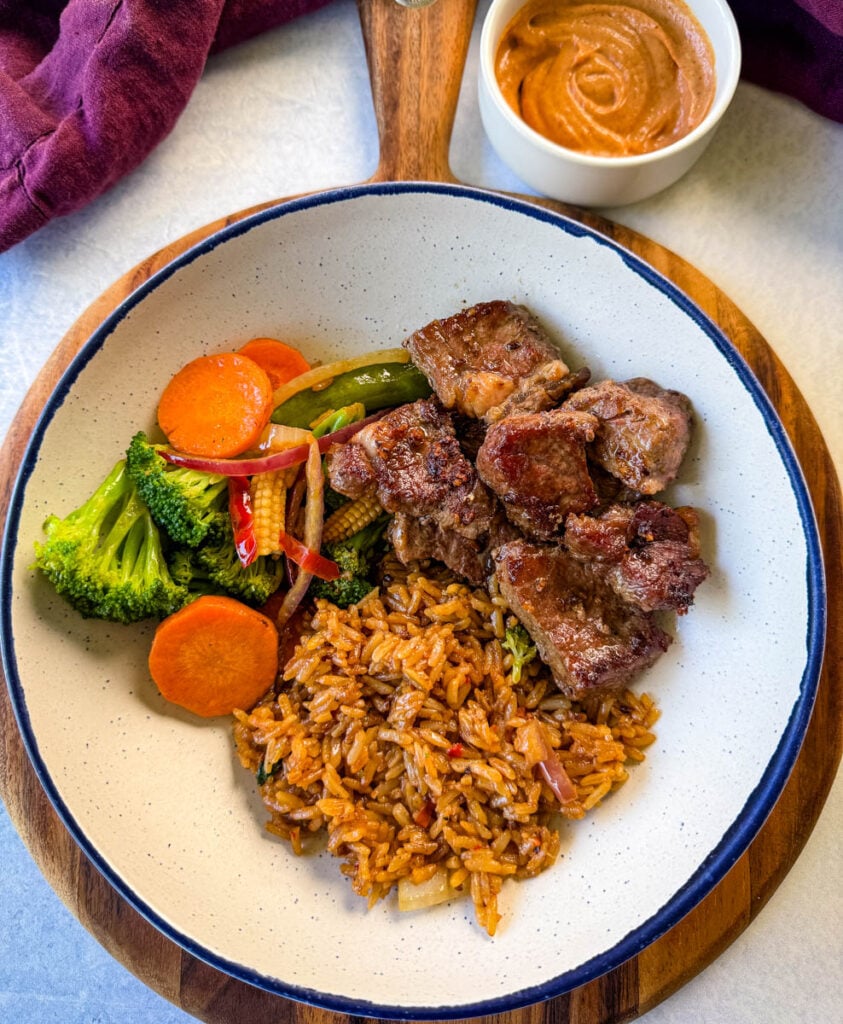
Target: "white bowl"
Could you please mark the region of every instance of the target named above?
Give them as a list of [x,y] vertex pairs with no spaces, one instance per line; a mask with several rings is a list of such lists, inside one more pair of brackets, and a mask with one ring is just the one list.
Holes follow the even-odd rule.
[[508,24],[526,0],[493,0],[483,23],[480,46],[479,103],[482,122],[493,147],[505,164],[530,187],[539,193],[558,200],[582,206],[612,206],[628,204],[647,198],[672,184],[688,171],[704,152],[732,99],[738,82],[741,63],[740,39],[732,12],[725,0],[685,0],[710,38],[714,53],[716,83],[714,100],[702,122],[686,136],[666,147],[641,155],[622,157],[594,156],[568,149],[549,140],[530,127],[507,103],[498,84],[494,70],[497,47]]
[[[76,841],[124,897],[169,937],[224,972],[282,995],[361,1017],[458,1019],[502,1012],[565,992],[619,965],[672,926],[716,885],[747,846],[770,811],[793,764],[810,715],[822,654],[825,585],[809,498],[783,428],[750,370],[727,339],[679,290],[634,256],[579,224],[540,208],[479,191],[445,186],[402,184],[351,188],[283,204],[230,227],[174,261],[133,293],[87,342],[66,372],[36,426],[10,506],[0,563],[0,620],[4,669],[22,735],[41,782]],[[550,330],[568,359],[590,366],[595,377],[647,375],[692,397],[697,425],[692,449],[668,500],[701,509],[706,559],[714,570],[675,629],[675,643],[642,682],[661,707],[657,741],[623,787],[583,821],[563,825],[560,861],[538,878],[503,886],[503,919],[493,940],[476,924],[468,901],[402,915],[391,898],[368,911],[328,854],[300,857],[267,833],[254,779],[236,763],[229,720],[200,721],[162,700],[147,672],[150,625],[131,628],[79,618],[32,570],[33,547],[47,513],[67,513],[91,493],[138,429],[151,429],[161,388],[179,367],[202,352],[220,351],[256,335],[279,335],[319,360],[394,345],[415,328],[465,305],[497,297],[527,304]]]

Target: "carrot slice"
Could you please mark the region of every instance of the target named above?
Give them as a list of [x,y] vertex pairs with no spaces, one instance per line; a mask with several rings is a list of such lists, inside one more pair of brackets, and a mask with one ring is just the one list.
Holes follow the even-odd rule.
[[274,390],[310,369],[309,363],[298,350],[277,339],[264,337],[252,339],[240,348],[240,353],[252,359],[265,370],[270,379]]
[[236,709],[251,710],[260,698],[273,686],[278,670],[278,631],[273,620],[231,597],[208,595],[199,598],[163,620],[156,629],[149,655],[149,670],[160,692],[168,700],[204,718],[230,714]]
[[164,389],[158,407],[158,422],[172,447],[189,454],[210,457],[231,457],[242,453],[256,444],[272,413],[273,389],[266,371],[251,359],[237,352],[198,357],[178,371]]

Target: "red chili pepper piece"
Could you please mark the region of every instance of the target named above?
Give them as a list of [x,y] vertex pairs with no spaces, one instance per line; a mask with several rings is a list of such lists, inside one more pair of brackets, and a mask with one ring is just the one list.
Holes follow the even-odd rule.
[[243,567],[248,567],[257,556],[257,540],[255,532],[249,480],[243,477],[230,477],[228,481],[229,503],[229,511],[233,532],[234,544],[240,561]]
[[447,753],[449,757],[453,758],[457,758],[462,757],[464,753],[464,749],[462,743],[456,743],[448,749]]
[[305,572],[325,580],[336,580],[340,575],[340,569],[336,562],[309,548],[300,541],[283,531],[279,535],[280,544],[285,554]]
[[435,805],[429,797],[425,802],[413,816],[414,822],[421,828],[427,828],[431,823],[434,817],[435,809]]

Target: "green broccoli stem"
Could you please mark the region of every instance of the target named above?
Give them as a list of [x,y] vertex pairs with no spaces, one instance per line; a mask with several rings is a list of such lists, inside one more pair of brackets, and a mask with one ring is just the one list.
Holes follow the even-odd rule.
[[101,570],[107,572],[117,572],[118,578],[127,583],[133,580],[141,580],[147,583],[159,579],[162,571],[163,559],[159,534],[145,506],[134,492],[130,491],[123,507],[97,549],[98,563]]
[[132,491],[132,484],[127,474],[125,461],[118,461],[108,475],[84,503],[66,516],[63,521],[70,525],[82,525],[101,528],[103,522],[107,522],[106,511],[116,506],[119,501]]
[[356,532],[343,543],[346,547],[359,551],[362,557],[368,558],[381,539],[391,518],[390,513],[382,512],[375,520]]
[[[161,537],[151,517],[145,516],[141,521],[143,532],[143,539],[141,544],[142,566],[142,573],[144,578],[150,581],[158,579],[168,572],[161,542]],[[132,531],[132,536],[137,536],[140,532],[136,523]]]

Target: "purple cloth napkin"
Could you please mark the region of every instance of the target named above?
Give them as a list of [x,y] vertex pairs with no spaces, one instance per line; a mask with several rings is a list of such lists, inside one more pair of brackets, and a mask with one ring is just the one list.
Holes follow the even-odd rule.
[[94,199],[132,169],[169,133],[192,93],[210,54],[326,4],[328,0],[13,0],[0,0],[0,251],[5,250],[56,217],[73,211]]
[[[325,4],[330,0],[0,0],[0,251],[5,250],[57,216],[72,212],[94,199],[132,169],[169,133],[192,93],[209,55]],[[744,49],[744,78],[790,94],[825,116],[843,121],[843,3],[839,0],[731,0]]]
[[791,95],[825,117],[843,122],[843,0],[729,0],[739,29],[743,52],[742,78],[762,86]]

